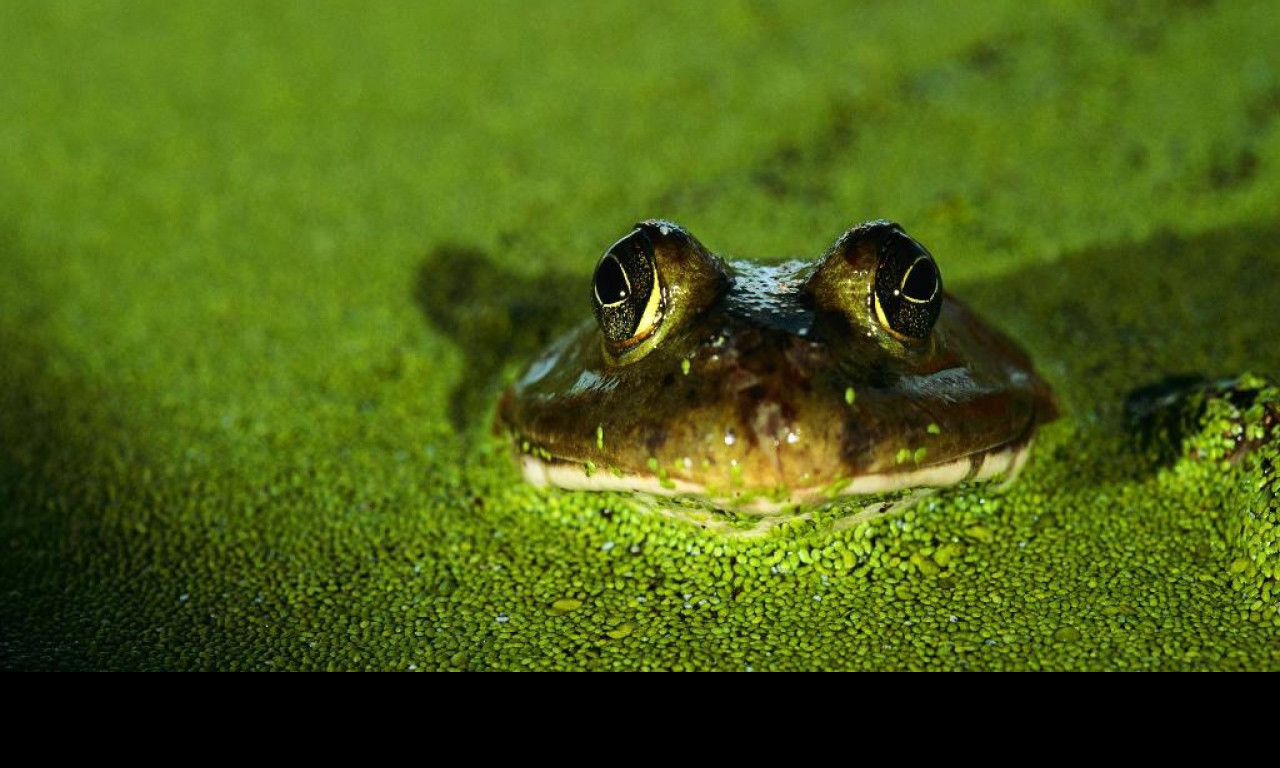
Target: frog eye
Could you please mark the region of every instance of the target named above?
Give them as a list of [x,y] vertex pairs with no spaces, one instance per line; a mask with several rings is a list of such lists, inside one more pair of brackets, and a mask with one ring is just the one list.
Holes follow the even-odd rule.
[[892,335],[903,340],[922,340],[928,337],[941,312],[943,293],[941,275],[933,258],[923,246],[897,228],[883,232],[877,247],[877,260],[873,291],[876,317],[881,326]]
[[593,281],[593,302],[598,323],[607,341],[616,348],[629,348],[649,337],[661,323],[663,312],[662,292],[658,275],[653,243],[643,229],[638,228],[612,246],[602,257],[596,269]]

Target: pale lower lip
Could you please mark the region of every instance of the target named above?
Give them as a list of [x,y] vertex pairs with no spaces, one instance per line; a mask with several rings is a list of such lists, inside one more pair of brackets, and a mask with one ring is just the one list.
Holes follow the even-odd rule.
[[791,490],[789,497],[782,501],[754,496],[741,503],[732,496],[711,495],[702,484],[673,479],[663,482],[653,476],[635,475],[618,475],[601,469],[589,474],[582,465],[559,460],[547,461],[528,455],[522,456],[522,468],[525,480],[538,487],[552,486],[567,490],[621,492],[641,494],[656,497],[691,497],[722,509],[764,516],[779,516],[800,507],[812,507],[844,499],[875,496],[913,489],[933,490],[968,482],[982,482],[1001,478],[1011,483],[1024,467],[1031,451],[1033,440],[1027,439],[984,455],[980,465],[968,456],[946,464],[907,471],[865,475],[852,480],[833,496],[827,494],[826,486]]

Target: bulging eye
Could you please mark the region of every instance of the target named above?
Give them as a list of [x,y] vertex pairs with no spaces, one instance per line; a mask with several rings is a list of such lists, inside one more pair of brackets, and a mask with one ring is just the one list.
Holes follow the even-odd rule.
[[657,270],[653,243],[643,229],[638,228],[612,246],[604,255],[598,265],[593,280],[593,302],[598,323],[604,336],[613,347],[623,349],[639,344],[656,330],[662,319],[662,292]]
[[892,335],[905,340],[922,340],[928,337],[941,312],[943,293],[941,277],[935,261],[924,247],[897,228],[885,232],[877,247],[877,262],[874,285],[874,304],[877,318],[882,327]]

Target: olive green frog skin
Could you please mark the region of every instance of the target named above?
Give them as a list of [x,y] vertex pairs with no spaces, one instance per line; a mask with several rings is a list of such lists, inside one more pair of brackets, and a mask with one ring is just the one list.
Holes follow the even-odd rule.
[[850,229],[818,260],[769,265],[720,259],[677,224],[644,221],[606,251],[598,264],[589,295],[596,315],[549,347],[500,400],[497,423],[517,444],[524,476],[532,483],[569,489],[623,491],[673,499],[657,506],[663,511],[733,530],[760,530],[775,522],[834,508],[845,523],[904,507],[937,487],[1015,477],[1027,458],[1035,430],[1056,415],[1054,397],[1017,345],[943,290],[941,274],[931,254],[895,224],[879,220]]

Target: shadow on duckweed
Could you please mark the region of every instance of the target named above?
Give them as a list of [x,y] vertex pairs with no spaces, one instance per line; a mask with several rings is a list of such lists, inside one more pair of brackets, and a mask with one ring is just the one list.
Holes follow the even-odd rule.
[[1280,221],[1267,224],[1225,228],[1187,237],[1160,233],[1141,243],[1110,246],[1022,269],[998,281],[961,284],[957,291],[1028,346],[1042,370],[1056,386],[1065,405],[1086,423],[1122,424],[1125,403],[1132,392],[1166,383],[1206,381],[1233,377],[1247,371],[1273,377],[1280,369],[1280,342],[1270,310],[1280,305]]
[[[103,606],[124,598],[146,604],[145,590],[159,579],[145,570],[152,564],[152,542],[129,539],[170,512],[150,495],[144,476],[159,462],[146,448],[147,430],[123,422],[121,414],[104,407],[109,387],[79,373],[51,328],[60,285],[35,265],[51,263],[18,255],[18,238],[0,226],[0,263],[15,271],[9,277],[38,299],[5,313],[0,328],[0,532],[4,555],[0,560],[0,581],[7,586],[0,602],[0,668],[70,669],[99,668],[95,641],[105,624],[93,610],[80,610],[84,605]],[[142,631],[143,618],[130,616],[128,630]],[[76,579],[56,572],[53,562],[77,574]],[[95,559],[92,553],[106,550],[114,557]]]
[[419,267],[413,296],[426,318],[435,328],[446,334],[466,357],[461,378],[451,392],[448,414],[453,426],[462,435],[489,425],[479,423],[499,396],[509,367],[522,364],[591,311],[588,274],[548,273],[531,277],[522,276],[496,265],[482,250],[447,243],[433,250]]

